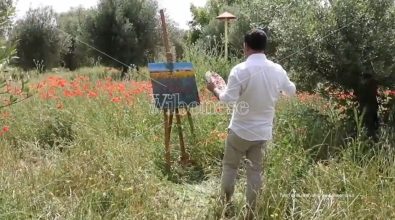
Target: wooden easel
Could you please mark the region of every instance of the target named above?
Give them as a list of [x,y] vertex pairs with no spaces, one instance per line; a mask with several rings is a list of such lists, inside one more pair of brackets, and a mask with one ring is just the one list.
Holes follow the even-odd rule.
[[[184,140],[183,129],[182,130],[180,111],[177,107],[174,109],[163,109],[164,118],[165,138],[165,158],[168,171],[170,171],[171,167],[171,158],[170,143],[171,133],[174,115],[176,116],[176,121],[178,129],[178,133],[179,137],[181,154],[181,160],[180,162],[182,165],[186,165],[190,162],[190,158],[186,151]],[[173,58],[173,54],[171,53],[169,40],[166,21],[163,9],[160,12],[162,26],[163,38],[166,54],[166,59],[168,63],[174,62]],[[189,108],[186,108],[188,120],[190,125],[191,133],[195,140],[193,120]]]

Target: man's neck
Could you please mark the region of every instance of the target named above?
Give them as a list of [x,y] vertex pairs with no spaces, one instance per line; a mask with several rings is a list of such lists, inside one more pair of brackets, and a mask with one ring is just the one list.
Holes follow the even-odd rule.
[[261,51],[257,52],[251,53],[246,56],[246,60],[247,59],[254,55],[265,55],[263,51]]
[[264,51],[252,51],[251,53],[247,54],[247,58],[253,55],[258,54],[265,54]]

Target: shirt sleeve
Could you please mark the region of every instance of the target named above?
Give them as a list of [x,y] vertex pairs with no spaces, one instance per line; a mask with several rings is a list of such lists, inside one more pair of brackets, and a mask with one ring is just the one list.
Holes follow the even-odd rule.
[[241,94],[242,86],[242,84],[238,78],[237,73],[237,69],[232,69],[232,70],[228,78],[228,82],[226,87],[219,95],[219,99],[221,102],[228,103],[232,103],[237,102]]
[[284,93],[289,96],[293,96],[296,95],[296,88],[295,84],[291,81],[290,80],[285,70],[283,70],[283,72],[284,76],[282,81],[281,84],[280,90]]

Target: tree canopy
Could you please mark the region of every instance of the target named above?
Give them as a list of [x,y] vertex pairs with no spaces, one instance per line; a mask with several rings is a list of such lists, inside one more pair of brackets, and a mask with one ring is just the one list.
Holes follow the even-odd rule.
[[19,66],[26,70],[28,69],[37,68],[43,69],[55,67],[59,65],[59,45],[60,41],[57,26],[55,14],[52,8],[48,7],[41,7],[43,8],[31,9],[28,11],[24,19],[17,21],[13,31],[13,38],[18,41],[17,47],[18,61]]
[[6,43],[5,37],[4,35],[10,26],[10,20],[12,15],[13,15],[15,8],[14,8],[11,0],[1,0],[0,3],[0,71],[7,64],[8,64],[13,57],[15,53],[15,49],[14,46],[7,42]]
[[395,70],[395,8],[393,0],[333,0],[329,1],[315,0],[302,0],[298,1],[282,0],[219,1],[209,0],[205,7],[191,7],[194,20],[190,23],[191,29],[189,37],[190,44],[200,40],[207,41],[207,39],[220,38],[224,31],[222,27],[215,18],[221,12],[227,10],[239,17],[230,27],[230,46],[235,56],[239,56],[244,33],[255,27],[262,27],[267,29],[270,37],[270,47],[267,53],[275,60],[286,66],[301,88],[311,90],[320,82],[327,81],[338,84],[346,88],[357,89],[363,74],[371,74],[382,86],[394,86]]
[[98,6],[86,20],[86,30],[88,43],[101,51],[112,57],[111,58],[96,50],[92,51],[94,55],[102,57],[105,64],[110,65],[121,66],[120,62],[125,65],[136,64],[142,64],[146,63],[148,59],[152,58],[158,42],[157,21],[157,5],[155,1],[149,0],[145,1],[135,0],[101,0]]

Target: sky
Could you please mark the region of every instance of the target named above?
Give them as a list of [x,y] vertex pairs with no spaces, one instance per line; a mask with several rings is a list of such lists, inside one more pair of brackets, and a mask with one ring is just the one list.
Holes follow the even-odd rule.
[[[30,8],[36,8],[42,6],[52,6],[56,12],[63,12],[67,11],[72,7],[76,7],[81,6],[85,8],[89,8],[97,5],[98,0],[17,0],[16,15],[17,19],[22,18]],[[188,27],[188,23],[192,18],[190,11],[190,5],[193,4],[197,6],[204,6],[207,0],[157,0],[159,4],[159,9],[165,9],[165,13],[169,14],[170,17],[178,24],[180,28],[187,29]]]

